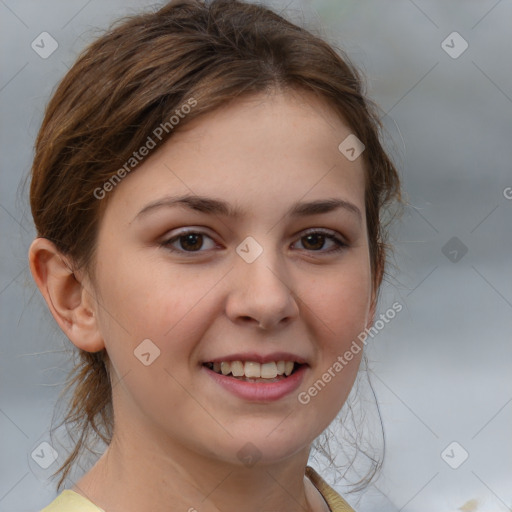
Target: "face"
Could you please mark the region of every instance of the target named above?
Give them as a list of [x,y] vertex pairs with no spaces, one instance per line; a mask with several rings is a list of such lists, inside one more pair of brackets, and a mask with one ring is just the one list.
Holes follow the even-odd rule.
[[[362,158],[349,162],[337,147],[352,131],[320,101],[306,94],[276,94],[237,101],[192,121],[127,177],[112,191],[99,228],[93,286],[99,330],[112,363],[114,403],[118,428],[153,434],[155,443],[175,443],[194,452],[228,462],[241,464],[237,452],[249,442],[256,447],[264,462],[280,461],[305,448],[326,428],[340,410],[354,382],[362,352],[352,343],[371,321],[371,275],[364,203],[364,172]],[[268,362],[264,365],[223,364],[220,370],[263,371],[268,380],[253,382],[217,373],[221,361]],[[278,361],[295,362],[293,374],[271,378],[283,366]],[[184,195],[205,197],[211,201],[172,202]],[[339,357],[352,347],[352,359],[341,365]],[[315,209],[305,203],[329,201],[330,206]]]

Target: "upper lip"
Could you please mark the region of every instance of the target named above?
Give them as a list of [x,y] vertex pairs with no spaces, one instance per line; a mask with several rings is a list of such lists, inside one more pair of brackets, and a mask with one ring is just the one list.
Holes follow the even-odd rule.
[[276,361],[292,361],[301,364],[307,364],[307,360],[304,358],[295,354],[284,352],[277,352],[265,355],[254,352],[248,352],[244,353],[239,353],[218,357],[203,362],[208,363],[236,361],[246,361],[257,362],[261,364]]

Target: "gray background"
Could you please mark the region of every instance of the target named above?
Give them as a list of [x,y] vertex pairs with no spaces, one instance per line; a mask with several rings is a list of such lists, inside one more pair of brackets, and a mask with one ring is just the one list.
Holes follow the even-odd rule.
[[[401,171],[409,205],[395,230],[397,270],[384,286],[380,310],[384,313],[396,299],[405,307],[367,346],[386,434],[387,452],[381,477],[363,494],[345,496],[360,511],[508,511],[512,505],[512,417],[511,342],[512,279],[510,270],[512,203],[512,27],[512,0],[359,0],[265,1],[278,8],[287,7],[290,18],[304,22],[344,49],[368,77],[368,93],[380,105],[388,134],[387,143]],[[56,462],[45,471],[37,466],[29,455],[46,440],[56,398],[70,366],[62,334],[52,322],[28,272],[26,253],[34,234],[23,182],[30,169],[33,143],[50,93],[86,43],[116,18],[153,4],[147,1],[95,0],[0,0],[1,73],[0,78],[0,328],[0,511],[36,511],[57,496],[47,475],[56,469]],[[51,56],[43,60],[30,46],[42,31],[48,31],[60,46]],[[446,37],[456,30],[470,46],[456,59],[452,53],[462,48],[462,40]],[[440,453],[455,440],[459,444],[443,458]],[[451,468],[460,461],[464,449],[470,456],[456,469]],[[328,481],[330,473],[319,466]]]

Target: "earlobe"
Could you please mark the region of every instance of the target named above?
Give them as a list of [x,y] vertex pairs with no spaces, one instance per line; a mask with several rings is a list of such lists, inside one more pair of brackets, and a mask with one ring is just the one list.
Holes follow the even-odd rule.
[[89,293],[76,277],[68,260],[57,248],[54,243],[44,238],[36,238],[31,245],[29,251],[29,264],[32,275],[52,314],[59,326],[71,341],[79,348],[89,352],[97,352],[105,347],[97,322],[97,316]]

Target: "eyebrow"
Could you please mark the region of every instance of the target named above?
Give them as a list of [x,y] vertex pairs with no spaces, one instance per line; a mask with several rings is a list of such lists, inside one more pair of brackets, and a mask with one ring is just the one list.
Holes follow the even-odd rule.
[[[222,200],[203,196],[187,194],[182,196],[167,196],[148,204],[135,216],[134,220],[139,219],[156,210],[166,207],[173,207],[180,206],[203,213],[225,216],[236,219],[240,218],[244,216],[244,211]],[[359,208],[354,204],[345,200],[337,198],[330,198],[308,202],[297,202],[288,210],[287,215],[293,218],[329,213],[339,209],[343,209],[357,216],[359,222],[362,222],[362,214]]]

